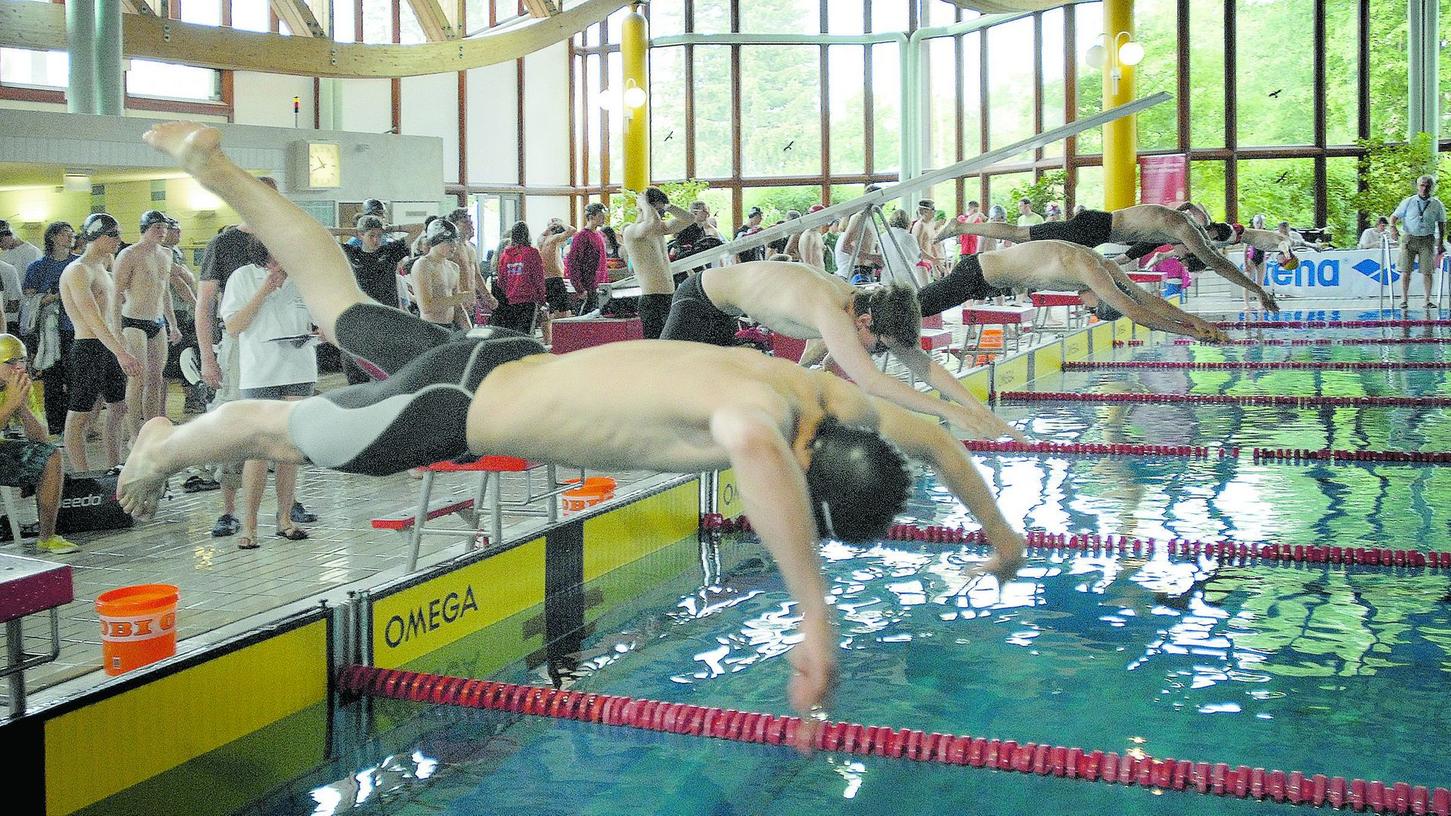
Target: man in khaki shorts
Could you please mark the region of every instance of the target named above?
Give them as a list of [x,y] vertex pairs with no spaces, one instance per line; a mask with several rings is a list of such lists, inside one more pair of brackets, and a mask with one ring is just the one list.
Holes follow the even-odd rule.
[[1427,309],[1437,308],[1439,299],[1433,291],[1434,273],[1444,250],[1446,229],[1446,210],[1441,201],[1432,195],[1436,182],[1432,176],[1424,175],[1417,180],[1417,193],[1404,199],[1393,213],[1391,223],[1393,236],[1399,232],[1401,245],[1398,263],[1402,279],[1403,298],[1400,305],[1402,309],[1408,308],[1410,284],[1413,262],[1418,261],[1423,278]]

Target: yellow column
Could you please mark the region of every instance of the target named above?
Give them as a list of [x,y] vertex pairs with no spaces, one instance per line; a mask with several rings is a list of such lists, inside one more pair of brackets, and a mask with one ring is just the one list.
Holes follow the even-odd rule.
[[[1136,116],[1128,116],[1105,124],[1103,136],[1103,160],[1105,209],[1112,211],[1134,205],[1137,201],[1136,182]],[[1103,4],[1106,55],[1104,64],[1103,99],[1105,109],[1128,103],[1135,98],[1134,67],[1122,65],[1118,59],[1118,48],[1133,35],[1133,0],[1105,0]],[[1113,75],[1116,70],[1118,74],[1116,86]],[[1129,38],[1118,35],[1127,31]]]
[[[621,40],[621,52],[624,87],[623,92],[623,167],[625,188],[637,191],[645,189],[649,184],[649,85],[647,65],[648,40],[646,20],[639,12],[639,5],[635,4],[623,22]],[[638,106],[632,106],[631,102],[639,102]]]

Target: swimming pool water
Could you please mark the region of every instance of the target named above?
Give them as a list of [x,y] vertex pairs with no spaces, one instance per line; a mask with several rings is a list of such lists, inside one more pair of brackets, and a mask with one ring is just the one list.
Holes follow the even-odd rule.
[[[832,719],[1198,760],[1450,786],[1451,580],[1441,573],[1339,567],[1238,565],[1157,557],[1038,556],[1006,587],[968,579],[984,549],[941,544],[884,542],[869,546],[825,545],[822,551],[841,628],[841,679]],[[512,814],[981,813],[1242,813],[1288,806],[829,753],[803,759],[788,749],[379,700],[368,704],[386,727],[340,761],[247,811],[258,813]],[[1024,528],[1302,544],[1333,543],[1444,551],[1451,548],[1449,468],[1398,464],[1257,464],[1249,460],[995,456],[977,458],[1008,518]],[[544,684],[559,676],[576,689],[781,713],[795,617],[775,569],[758,557],[705,587],[659,593],[605,618],[570,659],[531,669],[514,665],[499,679]],[[1039,439],[1287,447],[1451,450],[1451,413],[1446,410],[1040,404],[1006,408]],[[1041,390],[1125,389],[1206,393],[1449,393],[1443,372],[1191,372],[1152,370],[1066,373],[1034,383]],[[1119,359],[1443,359],[1440,346],[1121,349]],[[961,505],[924,474],[903,521],[973,525]],[[753,548],[748,541],[705,545]]]

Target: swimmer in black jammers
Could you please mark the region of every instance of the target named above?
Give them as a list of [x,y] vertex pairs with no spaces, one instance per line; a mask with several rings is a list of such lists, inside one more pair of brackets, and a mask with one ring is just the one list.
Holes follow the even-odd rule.
[[821,535],[859,541],[883,535],[910,488],[903,454],[926,461],[979,520],[996,552],[984,568],[1004,577],[1012,574],[1022,557],[1024,541],[1003,519],[988,488],[960,443],[934,423],[866,395],[845,381],[749,350],[657,341],[618,342],[563,355],[546,355],[534,339],[494,328],[452,333],[365,298],[339,249],[321,226],[221,154],[218,131],[192,122],[154,126],[145,137],[236,210],[289,270],[324,337],[390,373],[387,380],[342,388],[299,402],[237,401],[175,429],[164,417],[147,423],[120,479],[119,498],[126,511],[145,517],[154,511],[168,476],[191,464],[256,457],[317,464],[350,472],[381,475],[472,453],[501,454],[602,469],[629,468],[682,473],[734,467],[746,511],[777,564],[802,616],[803,641],[791,650],[790,702],[803,715],[825,702],[835,675],[837,636],[814,546]]

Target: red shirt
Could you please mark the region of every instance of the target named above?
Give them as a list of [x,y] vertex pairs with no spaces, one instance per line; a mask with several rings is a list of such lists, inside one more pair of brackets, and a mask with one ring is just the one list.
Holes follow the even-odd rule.
[[544,271],[541,257],[537,249],[531,246],[511,246],[505,248],[499,260],[498,268],[501,285],[509,304],[536,303],[545,303]]
[[604,240],[602,235],[594,230],[584,229],[575,234],[565,260],[566,271],[576,291],[592,290],[609,281]]
[[[979,236],[975,235],[958,235],[960,250],[962,254],[976,254],[978,250],[979,240]],[[986,219],[980,212],[967,216],[967,223],[975,224],[984,222]]]

